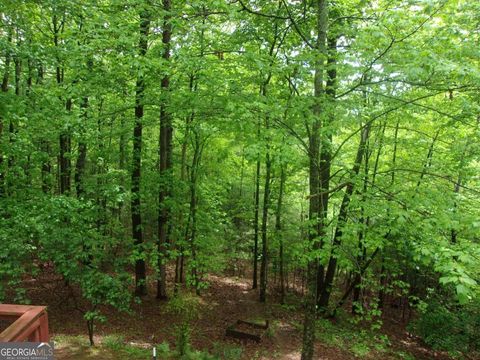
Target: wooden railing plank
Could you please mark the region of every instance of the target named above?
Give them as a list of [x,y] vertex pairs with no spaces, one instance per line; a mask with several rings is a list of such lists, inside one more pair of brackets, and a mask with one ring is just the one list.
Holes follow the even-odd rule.
[[14,342],[20,342],[28,340],[29,341],[34,341],[36,340],[31,340],[33,337],[33,335],[40,325],[40,321],[37,319],[27,327],[22,330],[22,331],[17,333],[11,341]]
[[10,305],[8,304],[0,304],[0,316],[10,320],[17,316],[18,318],[5,330],[0,335],[0,342],[22,341],[26,340],[47,342],[49,341],[48,326],[48,318],[46,312],[46,307],[42,306]]
[[24,305],[4,304],[0,304],[0,311],[1,315],[6,316],[13,316],[17,317],[22,315],[29,310],[34,306],[28,305]]

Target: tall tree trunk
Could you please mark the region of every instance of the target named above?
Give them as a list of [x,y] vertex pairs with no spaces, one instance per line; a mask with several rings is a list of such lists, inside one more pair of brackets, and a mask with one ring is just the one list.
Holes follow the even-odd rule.
[[[337,309],[343,305],[347,299],[348,297],[354,289],[356,285],[355,281],[351,281],[346,290],[333,311],[333,314],[335,314]],[[363,276],[363,275],[370,265],[378,253],[380,249],[380,248],[377,247],[370,257],[362,264],[359,270],[360,277]]]
[[[187,150],[188,142],[191,130],[190,128],[195,116],[195,112],[193,110],[185,119],[184,138],[183,136],[181,147],[180,174],[180,180],[182,184],[185,184],[187,180]],[[174,292],[177,293],[181,283],[183,283],[183,279],[184,249],[182,245],[175,244],[179,253],[176,258],[175,275],[175,281]],[[189,90],[193,93],[196,89],[195,75],[191,73],[189,80]],[[189,217],[185,227],[185,233],[184,238],[186,242],[188,240],[190,223],[190,219]],[[179,224],[183,224],[184,220],[183,215],[183,211],[180,211],[178,222]]]
[[[454,184],[453,191],[455,195],[460,193],[461,188],[465,174],[464,168],[466,163],[466,158],[470,149],[471,142],[474,137],[473,133],[472,136],[466,139],[466,142],[463,148],[459,161],[458,174],[457,179]],[[454,227],[452,227],[451,232],[451,243],[456,244],[457,242],[458,230]],[[454,198],[453,207],[453,213],[455,214],[457,211],[457,202]],[[475,133],[478,129],[480,124],[480,115],[477,119],[477,125],[475,128]]]
[[[172,163],[172,135],[173,131],[171,115],[168,108],[168,95],[170,83],[170,78],[167,72],[161,80],[162,100],[160,107],[160,125],[159,148],[159,165],[160,179],[158,229],[158,264],[157,299],[167,299],[166,280],[166,269],[167,247],[169,243],[169,224],[171,212],[166,200],[171,196],[171,186],[172,181],[171,177]],[[163,7],[164,13],[162,39],[163,49],[163,53],[162,57],[166,63],[169,63],[170,55],[172,28],[170,10],[171,12],[171,0],[163,0]]]
[[[271,167],[271,163],[269,146],[267,144],[267,149],[265,163],[265,182],[263,202],[262,221],[261,229],[262,241],[262,253],[260,275],[260,287],[259,298],[260,302],[266,302],[267,280],[268,256],[268,235],[267,231],[268,223],[268,213],[270,202],[270,189]],[[266,125],[266,129],[268,129],[268,117],[267,115]]]
[[[7,175],[8,173],[7,190],[13,187],[13,183],[15,178],[19,175],[15,169],[15,146],[17,138],[17,127],[15,122],[12,117],[9,122],[9,145],[10,153],[8,157],[8,168]],[[15,95],[19,103],[22,102],[21,95],[22,95],[21,78],[22,66],[22,62],[18,55],[13,55],[14,65],[14,75]],[[17,46],[21,45],[20,44],[17,38]]]
[[[378,298],[378,305],[379,309],[383,309],[385,300],[385,289],[387,284],[386,277],[386,273],[385,275],[386,270],[385,263],[386,259],[385,252],[382,248],[381,264],[381,268],[379,277],[380,287]],[[390,187],[392,187],[395,183],[395,170],[397,153],[398,139],[399,125],[401,121],[397,120],[394,133],[394,138],[392,160],[392,168],[393,170],[391,174]]]
[[[120,117],[120,127],[119,146],[118,151],[119,149],[119,160],[118,167],[121,172],[120,181],[120,191],[123,195],[125,193],[126,185],[126,180],[124,175],[124,171],[126,171],[127,163],[127,143],[128,141],[125,123],[126,123],[125,115],[123,113]],[[118,220],[122,221],[122,216],[125,204],[122,196],[122,199],[118,201],[118,206],[117,210]]]
[[[356,263],[358,268],[355,274],[355,277],[353,281],[355,285],[353,291],[351,312],[354,314],[360,314],[361,312],[362,305],[360,301],[362,277],[364,275],[360,271],[362,264],[366,261],[367,255],[367,249],[365,243],[366,241],[367,229],[369,221],[369,216],[365,217],[365,209],[364,205],[369,182],[369,162],[371,153],[370,149],[370,141],[367,140],[364,158],[365,158],[364,164],[363,185],[362,191],[358,191],[358,195],[361,197],[360,214],[359,222],[362,226],[358,234],[358,253],[356,257]],[[377,154],[377,164],[379,159],[381,146]],[[373,186],[374,181],[372,181]]]
[[[6,192],[5,185],[5,169],[3,168],[4,156],[2,146],[3,148],[2,140],[4,124],[3,119],[0,113],[0,198],[5,196]],[[4,71],[2,79],[1,89],[2,93],[8,93],[8,85],[9,81],[10,69],[11,55],[9,49],[6,50],[5,56]],[[8,34],[8,38],[7,42],[10,44],[12,40],[12,30],[9,30]]]
[[277,202],[276,217],[276,222],[275,227],[277,236],[279,240],[279,266],[280,288],[280,303],[283,304],[285,297],[285,282],[284,259],[284,245],[282,229],[282,214],[283,198],[284,190],[286,179],[286,174],[285,165],[281,164],[280,176],[279,193]]
[[[317,251],[321,245],[318,239],[324,235],[324,222],[326,215],[322,208],[322,205],[318,194],[321,189],[321,184],[327,179],[320,179],[320,166],[319,149],[321,137],[320,133],[322,106],[322,100],[324,92],[323,83],[325,67],[324,62],[327,57],[327,51],[326,46],[328,22],[328,0],[316,0],[317,23],[316,25],[317,29],[316,50],[317,54],[315,63],[314,90],[315,103],[313,109],[314,120],[309,132],[309,191],[310,195],[309,202],[309,219],[312,223],[312,227],[309,232],[309,238],[313,251]],[[316,257],[308,262],[307,269],[307,286],[308,288],[305,301],[305,313],[301,360],[312,360],[314,352],[316,311],[317,303],[317,280],[319,264],[319,259]]]
[[[143,235],[141,211],[141,194],[140,190],[141,176],[142,141],[144,106],[144,96],[145,86],[143,72],[139,68],[139,72],[136,83],[135,108],[135,119],[133,137],[132,169],[131,184],[131,191],[132,195],[131,204],[132,230],[134,244],[138,249],[141,257],[137,259],[135,265],[135,293],[139,296],[147,295],[146,276],[146,269],[144,257],[143,242]],[[139,29],[140,35],[138,46],[139,57],[145,57],[148,46],[148,35],[150,23],[150,14],[144,9],[140,14],[140,25]]]
[[[70,157],[71,149],[71,138],[68,130],[62,130],[59,139],[60,148],[59,161],[59,172],[60,190],[60,194],[69,194],[71,189],[70,175],[71,171],[71,161]],[[71,113],[72,103],[71,99],[67,99],[66,104],[66,109],[67,113]]]
[[[319,197],[321,210],[324,218],[326,218],[328,211],[329,197],[330,195],[328,191],[330,187],[332,146],[333,137],[330,131],[327,131],[327,135],[322,139],[320,151],[320,176],[319,180],[320,192]],[[328,36],[327,42],[328,44],[327,77],[325,92],[329,101],[329,106],[334,105],[334,101],[336,94],[336,90],[337,72],[336,68],[337,48],[337,35],[332,36]],[[317,286],[317,302],[320,297],[320,292],[324,285],[325,270],[323,264],[318,263]],[[325,121],[322,127],[328,127],[334,122],[335,118],[334,111],[331,109],[328,113]],[[323,238],[320,241],[320,248],[323,248],[324,244]]]
[[[78,154],[77,161],[75,167],[75,173],[74,177],[76,190],[76,194],[78,198],[82,198],[85,194],[84,181],[84,176],[86,163],[87,153],[86,133],[88,118],[88,113],[89,99],[87,95],[85,95],[82,100],[80,106],[80,115],[81,117],[79,135],[80,133],[78,144]],[[93,58],[89,58],[86,62],[86,66],[90,74],[93,67]]]
[[[260,274],[260,289],[259,298],[260,302],[265,302],[266,298],[268,265],[268,236],[267,232],[268,220],[268,214],[270,199],[271,160],[270,155],[269,139],[266,139],[266,166],[265,183],[263,203],[261,232],[262,234],[262,254]],[[275,50],[280,48],[284,39],[280,35],[278,23],[274,21],[274,36],[270,44],[268,55],[270,59],[269,68],[265,78],[261,84],[260,89],[260,95],[267,103],[267,88],[272,78],[272,67],[275,61],[276,55]],[[254,280],[256,280],[256,254],[258,257],[258,214],[259,198],[259,191],[260,163],[257,159],[257,171],[256,196],[255,201],[256,205],[255,210],[255,244],[254,255],[255,259],[254,266]],[[270,116],[267,112],[265,115],[265,126],[267,137],[269,126]],[[260,140],[260,133],[261,124],[259,121],[257,135]],[[281,7],[281,2],[278,2],[279,8]]]
[[75,169],[75,178],[76,194],[78,198],[82,198],[84,196],[85,192],[83,181],[84,174],[85,170],[87,153],[87,145],[85,139],[85,128],[88,117],[87,110],[88,112],[88,97],[84,97],[82,101],[81,108],[81,116],[83,120],[82,129],[80,136],[81,137],[78,143],[78,155],[76,164]]
[[43,193],[48,194],[51,190],[51,185],[52,167],[50,161],[50,147],[46,139],[41,141],[42,161],[41,175],[42,189]]
[[[43,193],[48,194],[51,190],[51,175],[50,152],[50,147],[48,141],[43,137],[40,141],[40,151],[42,155],[41,176],[41,187]],[[42,64],[38,64],[37,69],[37,73],[36,84],[38,85],[43,84],[44,72]]]
[[[71,161],[70,159],[71,145],[70,133],[68,128],[61,130],[59,137],[59,149],[58,164],[59,190],[60,194],[70,194],[70,183]],[[60,36],[63,31],[65,22],[65,13],[62,19],[59,23],[57,14],[54,14],[52,19],[53,33],[53,43],[58,52],[60,52],[59,45],[60,47]],[[64,81],[64,70],[62,67],[61,61],[57,55],[56,62],[56,82],[59,87],[63,85]],[[72,106],[72,101],[69,97],[65,102],[65,109],[67,114],[71,112]]]
[[438,129],[435,134],[430,145],[422,170],[422,171],[416,185],[415,192],[415,194],[411,197],[414,198],[419,189],[423,179],[426,174],[432,163],[434,150],[441,129]]
[[[33,81],[33,71],[34,63],[32,59],[30,57],[27,62],[28,73],[27,77],[26,86],[26,95],[28,98],[31,94],[31,92]],[[30,42],[29,41],[31,47],[31,40]]]
[[199,130],[194,130],[194,143],[193,156],[190,174],[190,205],[189,218],[191,222],[190,244],[190,248],[192,256],[192,265],[191,269],[193,281],[197,295],[199,295],[200,287],[199,288],[200,281],[198,269],[197,249],[196,242],[197,220],[197,185],[198,173],[201,157],[203,145],[198,132]]
[[346,224],[348,216],[348,208],[354,189],[354,179],[359,173],[362,161],[366,151],[366,145],[368,140],[371,127],[371,123],[367,123],[363,128],[355,160],[351,173],[352,179],[347,186],[340,208],[332,245],[332,249],[325,277],[324,285],[321,292],[320,298],[318,302],[319,307],[323,312],[327,311],[337,265],[337,256],[336,252],[341,243],[341,238],[343,234],[343,226]]
[[[258,158],[256,162],[255,184],[254,203],[254,238],[253,261],[253,280],[252,289],[256,289],[258,285],[258,250],[259,228],[259,216],[260,194],[260,172],[261,166],[260,157],[258,154]],[[258,140],[260,137],[260,123],[258,125],[257,136]]]
[[[366,240],[368,232],[368,228],[370,223],[370,216],[365,216],[365,211],[364,204],[366,200],[366,196],[368,189],[370,183],[372,188],[375,184],[375,183],[380,157],[383,147],[384,134],[386,127],[386,123],[381,129],[381,134],[379,134],[380,139],[373,169],[372,178],[370,182],[369,178],[369,161],[372,151],[369,151],[369,142],[367,142],[366,155],[365,153],[363,191],[361,194],[361,210],[360,208],[361,216],[359,222],[362,226],[362,228],[359,232],[358,239],[358,247],[357,264],[358,268],[353,282],[354,290],[353,288],[352,307],[352,314],[359,314],[359,311],[362,306],[360,296],[364,270],[362,271],[364,265],[367,260],[367,253]],[[378,248],[374,251],[378,252]]]
[[[271,166],[272,166],[268,133],[270,125],[270,116],[268,113],[265,115],[264,126],[267,134],[266,143],[265,168],[265,181],[263,202],[261,230],[262,242],[262,253],[260,275],[260,283],[259,302],[266,302],[267,283],[268,279],[268,269],[268,212],[270,204],[270,196]],[[266,101],[268,85],[272,77],[272,73],[270,70],[260,89],[260,94]],[[275,24],[275,30],[276,28],[275,36],[270,47],[269,53],[271,64],[273,64],[273,56],[278,37],[278,27],[276,22]],[[260,134],[260,128],[257,133]]]

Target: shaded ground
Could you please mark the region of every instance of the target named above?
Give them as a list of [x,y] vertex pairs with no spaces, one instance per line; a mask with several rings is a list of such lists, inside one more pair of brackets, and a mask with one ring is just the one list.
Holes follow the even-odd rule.
[[[271,359],[294,360],[300,359],[302,313],[291,306],[282,306],[274,304],[260,304],[257,300],[257,292],[250,289],[251,285],[244,279],[232,277],[209,275],[210,287],[201,295],[200,306],[201,318],[193,323],[192,344],[194,348],[211,351],[219,346],[233,346],[243,348],[242,359]],[[106,335],[119,334],[129,343],[139,347],[147,347],[167,341],[172,347],[175,342],[175,327],[178,319],[166,311],[165,302],[160,302],[153,297],[154,291],[153,286],[150,295],[144,298],[141,304],[134,304],[132,314],[122,314],[106,308],[108,319],[106,324],[98,324],[95,337],[100,343]],[[67,286],[59,279],[52,276],[48,279],[28,282],[28,295],[32,303],[48,305],[50,328],[52,335],[58,339],[63,335],[82,335],[87,338],[86,325],[80,311],[76,310],[82,306],[75,290]],[[316,359],[326,359],[338,360],[359,358],[382,359],[416,358],[421,359],[448,359],[444,354],[438,354],[421,346],[418,340],[410,336],[402,325],[393,321],[386,321],[385,330],[392,344],[391,349],[375,350],[353,353],[337,342],[334,335],[329,342],[316,342]],[[225,336],[225,329],[238,319],[251,320],[270,319],[271,328],[260,343],[232,339]],[[107,349],[90,349],[84,344],[63,344],[56,355],[56,359],[121,359],[116,355]]]
[[103,347],[90,347],[85,343],[80,342],[73,338],[66,339],[60,342],[56,340],[55,357],[57,359],[80,360],[98,359],[107,360],[118,360],[118,357],[112,350],[106,349]]

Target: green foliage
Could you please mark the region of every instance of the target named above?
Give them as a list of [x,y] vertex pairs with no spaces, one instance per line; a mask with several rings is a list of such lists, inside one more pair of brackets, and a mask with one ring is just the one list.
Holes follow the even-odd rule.
[[355,312],[356,316],[350,319],[350,322],[357,325],[362,323],[364,324],[368,324],[371,330],[374,331],[379,330],[381,327],[383,322],[381,317],[382,313],[381,309],[379,309],[376,299],[371,299],[368,304],[368,306],[363,306],[363,304],[357,302],[352,304],[352,308]]
[[[112,335],[103,338],[101,342],[94,347],[90,346],[84,337],[73,336],[69,335],[55,335],[54,340],[56,349],[61,349],[69,356],[76,357],[80,356],[88,358],[98,358],[107,359],[111,358],[121,360],[139,360],[151,358],[152,350],[150,349],[136,346],[126,343],[122,335]],[[159,352],[162,356],[165,355],[164,359],[169,359],[170,353],[169,351],[167,352]]]
[[338,317],[338,320],[334,323],[326,319],[321,319],[317,320],[317,325],[316,336],[324,343],[330,346],[339,348],[350,353],[359,358],[366,358],[374,355],[379,357],[387,355],[391,352],[390,345],[390,341],[387,336],[378,332],[378,329],[367,330],[357,323],[352,322],[341,313]]
[[[115,356],[119,358],[132,359],[142,359],[149,358],[152,353],[152,349],[148,348],[142,348],[130,345],[125,342],[123,336],[119,335],[110,335],[103,338],[102,341],[101,346],[111,350],[115,353]],[[169,356],[169,349],[161,346],[157,346],[158,356]]]
[[190,344],[191,328],[189,322],[183,322],[179,325],[177,325],[175,329],[176,333],[176,350],[177,354],[181,357],[185,356],[191,352]]
[[184,357],[191,353],[190,337],[191,335],[191,322],[200,316],[199,309],[200,303],[198,298],[188,294],[178,294],[168,302],[168,311],[176,316],[179,320],[179,324],[175,326],[176,338],[176,352],[180,357]]
[[[173,1],[170,11],[160,9],[166,2],[105,0],[59,1],[3,0],[0,23],[0,301],[29,302],[23,282],[27,277],[40,278],[46,267],[82,294],[81,308],[92,335],[95,322],[105,321],[104,305],[126,312],[132,299],[132,264],[144,259],[152,279],[162,273],[160,264],[171,266],[182,258],[185,286],[200,291],[208,288],[208,274],[234,269],[237,275],[249,272],[255,233],[266,239],[268,253],[257,259],[269,259],[268,280],[279,275],[280,243],[287,272],[303,273],[308,264],[332,265],[332,273],[360,276],[356,322],[367,322],[375,330],[380,326],[380,305],[366,298],[378,293],[420,304],[429,299],[428,289],[439,288],[444,299],[474,310],[480,297],[479,182],[480,137],[478,0],[374,1],[355,0],[321,1],[328,11],[304,1],[243,0]],[[201,310],[190,298],[171,300],[170,309],[179,319],[177,349],[187,357],[192,322]],[[142,124],[141,146],[138,173],[133,171],[133,122]],[[132,230],[131,200],[140,200],[140,226]],[[172,149],[163,149],[167,129],[159,124],[159,116],[172,124]],[[159,175],[159,155],[167,152],[168,174]],[[282,170],[287,174],[282,208],[278,204]],[[364,357],[371,346],[361,340],[352,351]],[[146,36],[139,33],[141,14],[150,18]],[[334,292],[328,305],[334,308],[339,280],[333,279]],[[164,249],[157,244],[159,233],[169,238]],[[142,235],[134,246],[131,232],[142,229]],[[265,183],[267,158],[271,168],[271,180]],[[159,231],[158,221],[166,220],[166,232]],[[172,24],[172,36],[162,33]],[[264,218],[267,229],[257,231]]]
[[[91,324],[93,331],[93,322],[106,320],[97,308],[100,305],[109,305],[121,311],[127,311],[130,305],[131,295],[129,288],[131,281],[126,269],[127,264],[126,259],[111,257],[111,253],[118,251],[121,244],[115,239],[103,234],[98,230],[95,220],[96,208],[91,204],[81,202],[73,198],[63,197],[39,197],[29,201],[25,201],[20,204],[3,201],[3,212],[9,216],[2,216],[3,225],[0,234],[2,253],[9,257],[0,268],[1,279],[9,279],[8,284],[16,284],[16,294],[24,295],[20,281],[25,274],[35,275],[38,271],[37,264],[52,264],[56,272],[61,275],[66,282],[80,288],[84,299],[88,301],[88,308],[79,308],[84,314],[85,319]],[[17,241],[7,241],[15,235]]]
[[197,319],[200,315],[200,310],[201,300],[197,297],[189,293],[180,293],[169,300],[167,307],[167,311],[175,315],[180,319],[185,321],[190,322]]
[[426,309],[412,325],[413,331],[421,337],[425,343],[435,349],[447,351],[452,354],[471,353],[480,351],[480,341],[478,337],[480,330],[480,307],[478,303],[464,306],[460,306],[453,304],[445,305],[438,301],[431,300]]
[[[242,349],[237,347],[216,343],[211,354],[207,352],[195,350],[188,348],[183,355],[178,353],[178,347],[176,351],[171,350],[169,345],[166,341],[158,345],[155,345],[158,359],[185,360],[239,360],[241,357]],[[125,342],[123,336],[115,335],[110,335],[102,339],[101,346],[109,349],[114,352],[116,357],[123,359],[143,359],[150,358],[152,354],[152,348],[145,348],[131,345]]]
[[230,360],[240,360],[242,355],[243,349],[240,347],[218,343],[214,343],[214,347],[212,351],[212,355],[217,358],[219,359]]

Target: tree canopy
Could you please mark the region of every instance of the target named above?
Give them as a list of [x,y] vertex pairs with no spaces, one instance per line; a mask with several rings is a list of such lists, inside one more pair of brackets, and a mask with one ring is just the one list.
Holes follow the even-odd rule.
[[82,309],[92,334],[94,321],[103,319],[102,303],[127,311],[132,299],[154,292],[158,299],[168,299],[186,287],[200,295],[208,285],[208,274],[245,268],[261,302],[285,301],[288,274],[298,273],[305,287],[302,359],[314,359],[315,326],[318,316],[334,316],[350,303],[355,316],[380,313],[387,302],[400,298],[413,306],[438,301],[451,309],[473,306],[480,308],[480,220],[480,162],[480,41],[479,2],[464,0],[318,0],[304,1],[282,0],[100,0],[3,0],[0,9],[0,244],[0,300],[29,301],[22,284],[26,276],[38,276],[49,265],[66,282],[78,286],[90,307]]

